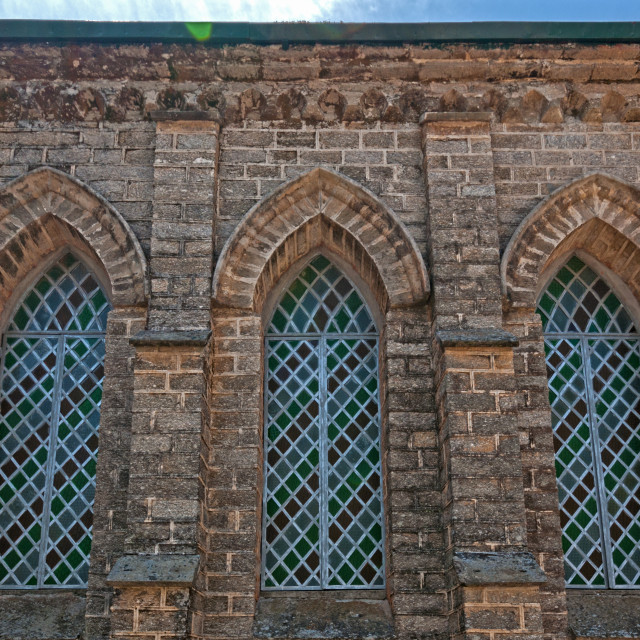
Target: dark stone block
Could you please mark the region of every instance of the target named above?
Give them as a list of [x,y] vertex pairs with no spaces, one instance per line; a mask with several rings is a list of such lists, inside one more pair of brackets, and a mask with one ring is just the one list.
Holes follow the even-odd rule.
[[209,121],[220,122],[220,115],[217,109],[207,111],[197,110],[177,110],[173,111],[169,110],[153,110],[149,112],[149,116],[152,121]]
[[492,114],[491,112],[485,112],[479,111],[477,112],[424,112],[420,118],[420,124],[427,122],[490,122]]
[[205,346],[211,334],[211,330],[161,331],[145,330],[139,332],[130,339],[131,344],[138,347],[153,346],[171,346],[175,347],[182,346]]
[[516,347],[519,343],[518,338],[512,334],[500,329],[466,329],[464,330],[441,330],[436,332],[436,336],[438,341],[442,347]]
[[573,590],[567,590],[567,605],[569,616],[569,624],[576,638],[637,638],[640,632],[640,594],[636,591],[606,590]]
[[454,567],[461,584],[468,586],[493,585],[498,584],[506,585],[537,584],[546,582],[546,576],[531,553],[527,552],[461,552],[454,553]]
[[56,592],[49,590],[48,592],[42,591],[23,592],[19,594],[0,594],[0,640],[74,640],[80,636],[84,628],[85,596],[77,592]]

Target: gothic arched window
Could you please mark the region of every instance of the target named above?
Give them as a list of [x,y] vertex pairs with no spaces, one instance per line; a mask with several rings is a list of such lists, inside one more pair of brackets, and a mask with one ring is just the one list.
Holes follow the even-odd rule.
[[609,285],[577,256],[573,256],[557,273],[541,297],[538,308],[543,324],[554,437],[567,586],[622,588],[640,585],[640,346],[636,329],[629,313]]
[[0,585],[5,588],[82,587],[87,583],[92,524],[99,417],[102,389],[106,320],[110,306],[102,287],[81,261],[68,253],[46,272],[21,299],[3,336],[0,382]]
[[378,367],[378,332],[369,309],[353,283],[323,255],[318,255],[302,270],[280,298],[266,331],[265,418],[265,485],[263,510],[262,589],[313,589],[381,588],[385,585],[384,560],[384,528],[380,450],[380,417]]

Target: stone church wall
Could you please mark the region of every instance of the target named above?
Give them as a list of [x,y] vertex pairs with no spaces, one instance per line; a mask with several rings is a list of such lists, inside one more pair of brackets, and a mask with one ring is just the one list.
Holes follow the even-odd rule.
[[[0,50],[0,221],[23,215],[23,236],[8,224],[0,228],[0,297],[7,306],[20,282],[62,243],[93,254],[113,285],[114,307],[109,319],[91,564],[85,616],[75,614],[86,640],[152,640],[310,637],[487,640],[560,640],[571,637],[615,637],[584,632],[581,593],[571,592],[574,615],[568,623],[542,327],[534,306],[545,267],[572,248],[586,251],[618,275],[635,296],[640,268],[637,233],[640,206],[640,44],[372,45],[202,45],[2,42]],[[263,333],[270,296],[292,267],[321,248],[344,262],[363,283],[382,318],[380,359],[388,571],[386,592],[379,599],[357,592],[358,617],[327,592],[300,605],[296,598],[266,599],[259,589],[263,435]],[[46,199],[49,192],[88,210],[112,207],[125,222],[94,230],[61,213]],[[24,616],[0,631],[0,639],[71,637],[66,621],[42,633],[24,630]],[[638,595],[603,591],[615,624],[638,606]],[[59,606],[60,595],[0,592],[0,607],[15,601]],[[43,236],[29,233],[36,190]],[[117,286],[121,264],[133,264],[127,285]],[[519,226],[534,210],[541,213],[523,232]],[[307,630],[284,628],[293,615]],[[628,636],[640,637],[633,614]],[[84,593],[67,595],[78,606]]]

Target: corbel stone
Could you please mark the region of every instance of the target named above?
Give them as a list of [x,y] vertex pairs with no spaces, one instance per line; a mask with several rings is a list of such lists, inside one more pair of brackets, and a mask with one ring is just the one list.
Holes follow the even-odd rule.
[[195,554],[142,554],[121,556],[115,563],[106,580],[107,584],[115,589],[114,603],[111,608],[112,614],[112,639],[124,636],[130,640],[148,640],[149,632],[174,637],[184,638],[188,636],[189,605],[191,598],[191,589],[194,583],[199,563],[199,556]]
[[139,555],[126,555],[119,558],[115,563],[107,577],[106,582],[111,586],[121,588],[146,587],[190,587],[194,582],[199,562],[199,556],[195,554],[184,555],[180,554],[143,554]]

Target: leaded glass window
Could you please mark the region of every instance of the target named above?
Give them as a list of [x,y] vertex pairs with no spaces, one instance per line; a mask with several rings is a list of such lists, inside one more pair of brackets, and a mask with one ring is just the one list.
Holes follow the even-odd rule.
[[629,313],[607,283],[575,255],[560,269],[540,299],[538,310],[543,323],[555,448],[566,579],[568,586],[623,588],[640,585],[640,350],[637,332]]
[[21,300],[3,337],[0,383],[0,585],[5,588],[82,587],[87,583],[91,535],[100,406],[102,391],[105,332],[109,303],[97,279],[70,253],[45,273]]
[[301,272],[280,298],[266,333],[265,446],[265,484],[263,518],[262,589],[310,589],[382,588],[385,584],[383,507],[380,450],[380,426],[377,329],[367,306],[354,284],[327,258],[319,254]]

